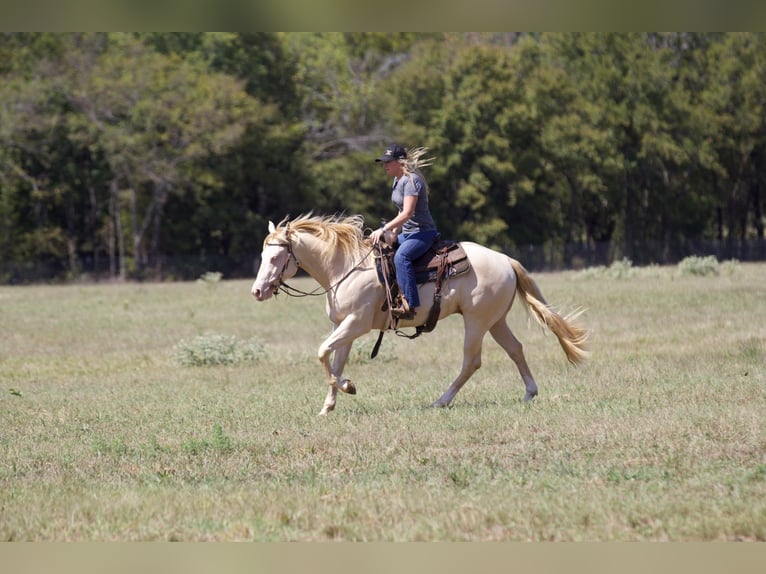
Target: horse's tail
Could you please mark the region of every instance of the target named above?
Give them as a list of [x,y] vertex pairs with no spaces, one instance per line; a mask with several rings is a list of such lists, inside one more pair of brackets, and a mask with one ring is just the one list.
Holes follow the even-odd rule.
[[589,333],[585,328],[576,324],[575,320],[582,313],[581,309],[563,317],[547,303],[539,288],[522,264],[513,258],[509,258],[517,278],[516,289],[527,309],[531,309],[533,315],[540,324],[548,327],[557,337],[561,346],[570,362],[576,365],[588,358],[589,354],[586,345]]

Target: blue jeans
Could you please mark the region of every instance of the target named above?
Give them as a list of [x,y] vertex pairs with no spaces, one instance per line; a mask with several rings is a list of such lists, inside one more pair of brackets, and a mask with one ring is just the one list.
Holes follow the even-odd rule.
[[413,261],[425,253],[433,243],[439,233],[435,229],[408,234],[401,233],[398,238],[399,246],[395,254],[394,261],[398,283],[401,292],[413,309],[420,305],[419,296],[414,270]]

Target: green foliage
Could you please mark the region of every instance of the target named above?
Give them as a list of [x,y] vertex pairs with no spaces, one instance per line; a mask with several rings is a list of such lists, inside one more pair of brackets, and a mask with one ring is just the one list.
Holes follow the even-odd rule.
[[234,365],[245,363],[258,362],[265,352],[263,346],[254,338],[244,341],[238,341],[236,337],[219,334],[205,334],[197,337],[191,341],[181,340],[174,349],[174,358],[179,365],[189,367],[220,365]]
[[205,285],[209,288],[213,288],[220,283],[223,276],[222,272],[213,272],[207,271],[197,279],[197,283]]
[[737,259],[725,260],[727,261],[720,262],[719,266],[719,270],[725,275],[731,276],[737,273],[739,269],[740,263]]
[[719,264],[717,258],[713,255],[704,257],[698,256],[690,256],[683,259],[678,265],[678,269],[681,275],[691,275],[706,276],[719,274]]
[[578,279],[584,280],[595,279],[611,279],[658,278],[669,279],[677,274],[681,276],[716,276],[721,274],[732,276],[739,272],[740,264],[737,260],[730,260],[719,263],[715,256],[692,256],[684,258],[675,268],[653,265],[636,267],[626,257],[607,266],[599,266],[589,267],[577,272],[574,276]]
[[[308,211],[362,213],[372,227],[391,215],[389,183],[372,159],[390,141],[430,148],[437,160],[425,173],[430,185],[432,211],[443,234],[508,250],[520,245],[613,242],[613,252],[642,265],[663,259],[666,249],[693,240],[743,241],[766,236],[764,181],[766,159],[766,34],[760,33],[155,33],[8,33],[0,36],[0,245],[0,281],[14,280],[14,271],[40,266],[43,277],[70,278],[107,269],[110,276],[144,278],[176,273],[167,266],[170,260],[222,261],[227,275],[249,273],[268,221]],[[180,266],[188,279],[199,275]]]
[[626,279],[634,277],[638,274],[638,270],[633,265],[632,261],[628,258],[624,258],[614,262],[607,267],[601,266],[591,267],[578,272],[578,276],[584,279],[597,278]]
[[618,279],[628,278],[634,274],[632,261],[627,258],[622,258],[624,259],[612,263],[607,270],[607,276]]
[[182,443],[182,447],[183,451],[190,455],[195,456],[202,454],[209,450],[223,454],[232,451],[234,447],[232,439],[224,433],[223,429],[220,423],[214,423],[212,437],[209,439],[205,438],[201,439],[194,438],[190,438]]

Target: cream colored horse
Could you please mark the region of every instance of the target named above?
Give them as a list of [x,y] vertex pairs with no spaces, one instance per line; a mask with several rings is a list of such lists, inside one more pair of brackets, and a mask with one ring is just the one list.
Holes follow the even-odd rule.
[[[267,300],[302,267],[326,291],[326,309],[334,328],[331,335],[319,346],[318,354],[330,386],[320,414],[325,415],[335,408],[337,391],[355,394],[356,390],[352,382],[341,377],[354,340],[372,330],[387,330],[389,322],[388,312],[382,310],[385,294],[379,282],[370,245],[364,236],[362,216],[344,217],[322,217],[302,216],[296,220],[269,226],[269,233],[264,242],[261,264],[251,291],[257,301]],[[526,387],[525,401],[538,395],[538,388],[525,359],[522,346],[505,321],[517,292],[536,318],[556,335],[569,361],[576,365],[587,357],[585,346],[587,331],[571,322],[574,316],[563,317],[548,305],[536,284],[519,262],[505,255],[474,243],[462,242],[471,264],[469,272],[448,280],[443,287],[440,319],[459,312],[464,320],[463,364],[458,376],[432,406],[447,407],[481,364],[482,342],[487,330],[515,363]],[[427,283],[419,287],[421,303],[414,320],[399,323],[399,327],[417,326],[424,322],[433,301],[434,283]]]

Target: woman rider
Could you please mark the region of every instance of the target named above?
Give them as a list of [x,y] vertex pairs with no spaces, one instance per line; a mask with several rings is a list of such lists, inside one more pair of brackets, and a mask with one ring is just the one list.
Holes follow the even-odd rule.
[[371,234],[372,243],[377,244],[386,232],[398,233],[399,246],[394,257],[397,280],[402,298],[402,306],[391,310],[395,317],[405,319],[412,319],[420,303],[413,262],[430,248],[438,234],[429,206],[429,192],[427,182],[418,169],[430,164],[430,160],[421,160],[422,156],[427,152],[426,147],[408,150],[397,144],[392,144],[386,148],[383,154],[374,161],[382,163],[387,175],[393,178],[391,198],[398,210],[398,215]]

